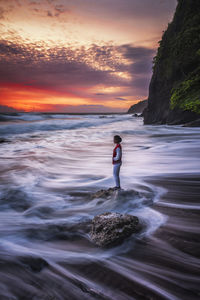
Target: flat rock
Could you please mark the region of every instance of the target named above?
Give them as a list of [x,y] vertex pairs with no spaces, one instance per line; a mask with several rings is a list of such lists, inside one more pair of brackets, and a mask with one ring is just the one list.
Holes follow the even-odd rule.
[[125,197],[132,196],[138,196],[139,194],[139,192],[132,190],[122,190],[124,189],[117,190],[113,188],[110,188],[105,190],[103,189],[102,189],[92,194],[90,194],[90,199],[99,198],[103,199],[107,199],[111,197],[112,195],[116,195],[116,193],[119,197],[121,196]]
[[103,247],[109,247],[114,246],[123,242],[124,239],[128,237],[134,233],[138,232],[139,228],[139,221],[137,217],[132,215],[126,214],[124,214],[107,212],[102,214],[101,214],[94,217],[92,221],[92,227],[90,233],[90,237],[93,242],[98,246]]
[[110,188],[106,190],[103,189],[96,192],[90,195],[90,196],[92,199],[95,198],[106,198],[113,194],[113,193],[118,190],[115,190],[114,188]]

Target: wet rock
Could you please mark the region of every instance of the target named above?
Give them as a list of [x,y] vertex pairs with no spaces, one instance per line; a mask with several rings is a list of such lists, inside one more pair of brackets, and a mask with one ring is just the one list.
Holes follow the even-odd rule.
[[2,138],[0,138],[0,143],[9,143],[10,141],[6,139]]
[[200,119],[196,119],[198,120],[195,120],[191,122],[187,123],[181,126],[184,127],[200,127]]
[[121,198],[125,199],[137,196],[139,196],[139,192],[132,190],[122,190],[124,189],[117,190],[113,188],[110,188],[105,190],[103,189],[102,189],[90,195],[90,199],[98,198],[103,199],[108,199],[112,197],[114,195],[118,197],[116,198]]
[[92,221],[92,227],[90,233],[90,237],[93,242],[98,246],[103,247],[109,247],[114,246],[121,243],[124,239],[128,237],[134,233],[138,232],[139,228],[139,221],[137,217],[132,215],[126,214],[125,214],[107,212],[102,214],[101,214],[94,217]]
[[30,200],[25,192],[19,189],[15,188],[8,190],[6,190],[6,189],[2,191],[2,193],[0,197],[0,205],[2,209],[9,209],[11,208],[19,212],[24,211],[29,208],[31,207],[29,199]]
[[31,271],[36,272],[40,272],[43,268],[48,266],[49,265],[43,258],[37,257],[28,256],[26,257],[22,257],[19,259],[21,263],[30,269]]
[[110,196],[115,192],[117,191],[113,188],[110,188],[106,190],[102,189],[90,195],[90,196],[92,199],[97,198],[106,198]]
[[142,113],[137,116],[139,117],[143,117],[143,113]]
[[147,99],[140,101],[137,103],[131,106],[127,112],[128,114],[130,113],[134,114],[135,113],[139,113],[143,112],[143,111],[147,106]]

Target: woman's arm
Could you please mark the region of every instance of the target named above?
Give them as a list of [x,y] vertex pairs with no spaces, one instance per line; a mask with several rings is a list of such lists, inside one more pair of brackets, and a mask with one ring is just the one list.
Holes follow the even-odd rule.
[[121,150],[122,149],[118,148],[116,150],[116,156],[112,159],[115,161],[119,160],[121,157]]

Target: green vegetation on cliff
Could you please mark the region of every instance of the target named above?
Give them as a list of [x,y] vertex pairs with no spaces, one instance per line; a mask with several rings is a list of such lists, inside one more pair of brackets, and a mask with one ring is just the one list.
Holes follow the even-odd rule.
[[173,109],[177,107],[181,108],[183,110],[189,110],[194,112],[200,114],[200,68],[199,70],[199,74],[191,75],[185,80],[180,83],[178,87],[172,89],[172,93],[170,105],[171,109]]
[[167,30],[163,34],[162,39],[159,43],[157,54],[153,60],[153,71],[159,68],[159,75],[167,82],[171,82],[170,95],[170,110],[177,109],[191,111],[200,114],[200,1],[190,0],[179,0],[173,20],[168,26]]

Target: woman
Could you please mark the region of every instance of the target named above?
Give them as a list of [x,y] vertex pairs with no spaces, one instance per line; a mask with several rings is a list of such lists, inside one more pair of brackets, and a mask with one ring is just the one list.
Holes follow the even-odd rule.
[[113,165],[113,174],[116,185],[114,188],[115,189],[121,189],[120,184],[120,180],[119,175],[120,169],[122,162],[122,148],[121,144],[120,144],[122,140],[120,136],[119,135],[115,135],[113,140],[116,145],[113,151],[112,163]]

